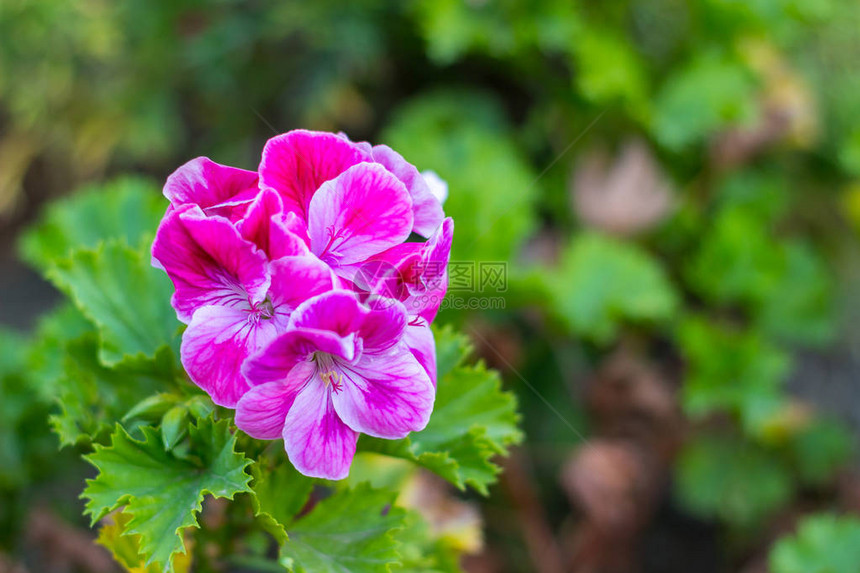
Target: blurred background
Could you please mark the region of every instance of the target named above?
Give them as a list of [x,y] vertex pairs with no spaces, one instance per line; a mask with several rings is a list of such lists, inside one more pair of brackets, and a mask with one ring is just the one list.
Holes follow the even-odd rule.
[[[468,572],[611,573],[857,573],[860,565],[860,467],[857,448],[860,425],[860,248],[860,4],[853,0],[433,0],[332,2],[201,0],[1,0],[0,19],[0,573],[112,571],[112,564],[91,543],[76,497],[89,470],[71,445],[58,453],[47,423],[57,397],[33,390],[28,359],[51,337],[52,321],[39,319],[61,299],[30,267],[22,229],[38,218],[50,221],[49,201],[75,195],[97,197],[106,189],[145,187],[155,197],[168,173],[195,155],[254,170],[266,138],[293,128],[345,131],[352,139],[390,144],[421,169],[433,169],[450,184],[446,210],[456,221],[451,291],[440,321],[457,324],[518,396],[526,438],[489,498],[463,494],[445,518],[470,552],[462,565]],[[483,539],[473,528],[476,509],[483,519]]]

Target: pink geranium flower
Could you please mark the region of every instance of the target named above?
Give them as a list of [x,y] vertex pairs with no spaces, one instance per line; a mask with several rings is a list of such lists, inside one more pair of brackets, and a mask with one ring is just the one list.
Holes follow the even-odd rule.
[[[337,480],[347,475],[360,433],[394,440],[426,426],[435,397],[436,349],[430,325],[445,294],[453,224],[441,211],[446,184],[435,176],[424,176],[389,147],[352,142],[344,136],[299,130],[272,138],[265,147],[258,174],[197,158],[182,166],[168,178],[163,194],[171,201],[152,246],[153,264],[166,271],[176,287],[171,301],[180,320],[187,324],[179,354],[189,377],[220,405],[237,409],[236,424],[252,436],[262,439],[284,438],[286,451],[299,472]],[[428,238],[424,243],[406,243],[412,232]]]
[[297,469],[306,475],[330,479],[341,479],[347,476],[359,433],[395,440],[426,427],[433,406],[435,389],[426,371],[405,345],[403,338],[408,319],[403,305],[395,301],[360,303],[353,293],[337,290],[308,299],[293,312],[288,330],[247,361],[243,370],[252,387],[238,402],[236,424],[248,434],[259,439],[283,438],[288,456]]

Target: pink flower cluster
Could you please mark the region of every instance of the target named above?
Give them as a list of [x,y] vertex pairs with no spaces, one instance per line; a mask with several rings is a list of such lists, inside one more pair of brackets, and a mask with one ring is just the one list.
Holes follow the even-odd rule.
[[[153,264],[167,272],[176,289],[171,301],[180,320],[188,325],[182,339],[181,360],[192,381],[208,393],[216,404],[235,409],[237,426],[257,439],[283,439],[288,456],[298,470],[309,476],[340,480],[348,474],[359,433],[394,440],[426,427],[434,403],[436,380],[435,344],[430,326],[446,290],[453,221],[444,217],[441,201],[446,189],[437,176],[423,175],[389,147],[352,142],[343,135],[296,130],[267,141],[257,173],[221,165],[201,157],[188,162],[169,177],[163,190],[170,203],[152,246]],[[414,233],[427,241],[406,242]]]

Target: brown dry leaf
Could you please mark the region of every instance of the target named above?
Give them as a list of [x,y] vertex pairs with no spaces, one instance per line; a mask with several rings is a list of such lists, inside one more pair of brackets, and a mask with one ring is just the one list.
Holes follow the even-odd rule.
[[635,528],[641,517],[641,500],[647,489],[648,471],[640,454],[634,446],[623,441],[597,439],[581,447],[563,468],[562,484],[571,501],[585,512],[587,520],[597,525],[600,530],[626,532]]
[[28,573],[27,569],[21,564],[16,562],[9,557],[2,553],[0,553],[0,573]]
[[581,220],[587,225],[615,235],[628,236],[638,234],[653,228],[667,217],[672,210],[674,201],[670,186],[651,152],[642,140],[634,138],[627,141],[616,158],[609,158],[606,153],[599,151],[590,153],[580,161],[573,175],[572,188],[574,209]]
[[642,443],[662,460],[667,461],[673,454],[681,438],[684,422],[674,389],[660,372],[631,350],[623,347],[606,360],[589,385],[587,401],[599,431],[604,435],[627,437]]
[[27,526],[27,541],[39,550],[39,555],[45,556],[50,562],[69,569],[79,569],[92,573],[113,573],[116,569],[112,558],[104,548],[97,546],[89,533],[71,526],[46,509],[37,508],[32,511]]

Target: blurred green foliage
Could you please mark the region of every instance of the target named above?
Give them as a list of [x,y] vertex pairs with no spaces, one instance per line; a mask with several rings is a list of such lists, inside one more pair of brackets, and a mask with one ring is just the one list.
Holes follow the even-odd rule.
[[775,547],[770,559],[770,565],[774,573],[848,573],[857,570],[860,565],[860,521],[855,517],[841,517],[831,514],[821,514],[806,518],[800,524],[796,534],[780,541]]
[[[507,311],[444,310],[444,320],[481,324],[514,333],[499,355],[565,415],[549,416],[542,401],[522,391],[540,478],[553,485],[559,465],[580,440],[564,421],[583,416],[565,383],[587,377],[619,346],[650,349],[640,353],[668,365],[691,430],[675,467],[677,498],[688,511],[755,538],[755,528],[803,495],[826,496],[856,451],[854,432],[793,399],[784,389],[796,366],[810,353],[841,349],[857,330],[849,318],[857,236],[860,226],[860,48],[860,4],[850,0],[631,0],[603,3],[561,0],[413,0],[404,3],[199,0],[61,3],[54,0],[8,0],[0,4],[0,215],[121,169],[165,175],[195,154],[253,169],[266,136],[293,127],[340,130],[392,146],[421,169],[433,169],[450,184],[446,210],[456,221],[454,261],[507,262],[507,289],[490,293],[504,297]],[[177,334],[164,308],[128,307],[141,294],[130,290],[116,300],[104,297],[105,273],[131,281],[136,289],[161,289],[141,246],[165,208],[148,182],[130,179],[82,190],[74,201],[45,209],[43,224],[20,243],[24,259],[44,271],[72,255],[75,273],[56,267],[49,276],[89,314],[66,305],[45,317],[29,341],[14,335],[0,337],[3,408],[0,481],[10,499],[41,468],[53,467],[43,459],[47,426],[36,423],[49,413],[63,443],[81,443],[82,432],[106,440],[109,427],[89,427],[89,413],[117,417],[154,389],[145,383],[153,371],[172,383],[178,375],[174,348],[154,357],[155,345]],[[773,572],[857,570],[849,555],[828,566],[828,539],[853,539],[852,522],[821,518],[776,547]],[[434,448],[449,438],[398,444],[400,456],[438,469],[454,482],[484,488],[496,470],[488,458],[506,443],[487,433],[467,437],[481,454],[463,462],[441,458]],[[598,221],[578,203],[589,150],[603,148],[611,155],[635,137],[650,154],[625,178],[622,158],[607,163],[603,185],[625,191]],[[666,210],[647,226],[624,226],[643,209],[641,188],[653,186],[654,172],[671,182]],[[180,428],[193,397],[178,395],[140,410],[140,422]],[[138,395],[114,395],[110,376],[132,377],[145,389]],[[82,409],[51,407],[54,398],[70,391],[85,398]],[[126,309],[119,323],[100,311],[99,301]],[[513,413],[502,405],[496,423],[509,427]],[[162,443],[175,445],[188,437],[168,431]],[[153,323],[160,331],[153,339],[135,327]],[[132,361],[111,349],[119,347],[143,353]],[[11,531],[14,521],[4,507],[1,525]]]

